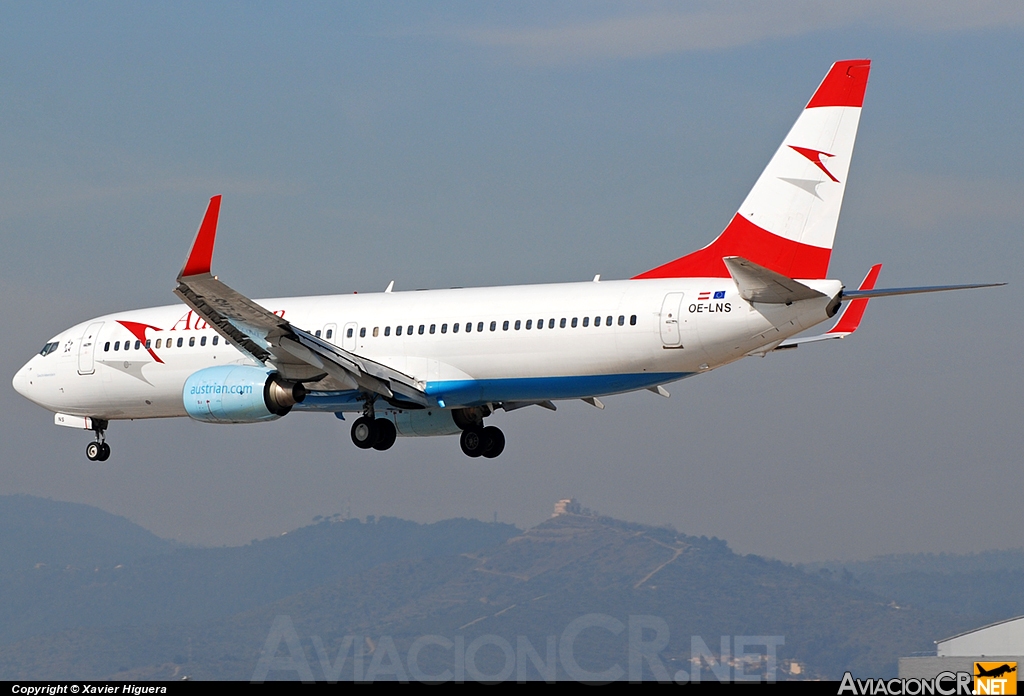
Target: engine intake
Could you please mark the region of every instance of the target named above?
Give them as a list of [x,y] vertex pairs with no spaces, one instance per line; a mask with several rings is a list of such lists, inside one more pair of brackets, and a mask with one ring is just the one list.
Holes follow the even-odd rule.
[[230,365],[206,368],[195,373],[186,380],[183,389],[183,402],[187,414],[195,420],[211,423],[251,423],[274,420],[287,414],[294,405],[303,401],[307,393],[304,384],[283,379],[279,373],[264,368],[249,366]]

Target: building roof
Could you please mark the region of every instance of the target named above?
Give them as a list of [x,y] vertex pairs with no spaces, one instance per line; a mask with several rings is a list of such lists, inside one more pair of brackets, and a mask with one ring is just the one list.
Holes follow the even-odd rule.
[[940,640],[936,641],[938,656],[975,655],[998,655],[1002,656],[1024,654],[1024,616],[1017,616],[974,629]]

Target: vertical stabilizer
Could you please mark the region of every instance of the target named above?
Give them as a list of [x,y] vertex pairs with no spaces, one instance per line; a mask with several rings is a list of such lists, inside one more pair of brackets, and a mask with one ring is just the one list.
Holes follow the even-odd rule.
[[739,256],[790,278],[817,279],[826,276],[843,197],[870,67],[869,60],[850,60],[834,64],[729,224],[719,237],[705,248],[638,275],[635,279],[682,277],[730,277],[722,257]]

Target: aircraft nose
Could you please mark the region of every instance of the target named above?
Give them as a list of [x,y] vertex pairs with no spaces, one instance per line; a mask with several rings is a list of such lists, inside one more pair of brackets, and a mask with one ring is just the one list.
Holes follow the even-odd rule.
[[17,392],[26,398],[30,398],[30,392],[32,385],[31,374],[32,368],[31,361],[23,366],[15,375],[12,381],[12,385]]

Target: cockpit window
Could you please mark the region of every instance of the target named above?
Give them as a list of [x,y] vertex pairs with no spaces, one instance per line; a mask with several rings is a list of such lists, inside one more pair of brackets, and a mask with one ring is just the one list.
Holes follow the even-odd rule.
[[44,357],[57,350],[60,342],[51,342],[44,345],[39,354]]

